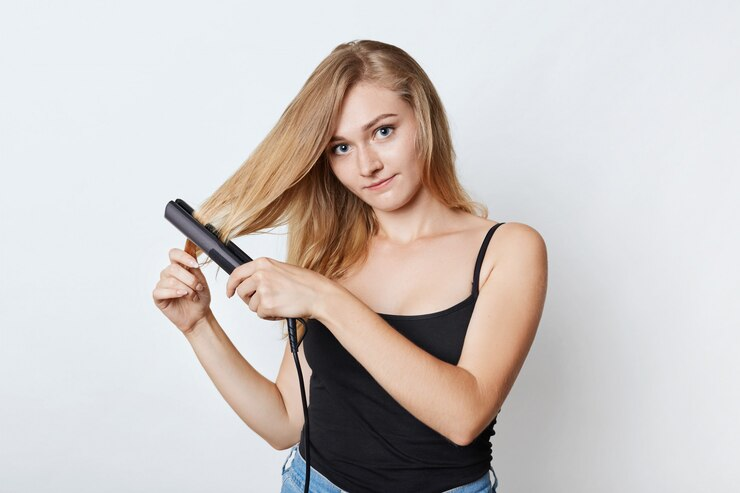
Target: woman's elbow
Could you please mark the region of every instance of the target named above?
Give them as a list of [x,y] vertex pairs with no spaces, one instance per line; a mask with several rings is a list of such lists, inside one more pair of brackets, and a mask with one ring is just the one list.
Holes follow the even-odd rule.
[[288,449],[294,446],[297,442],[293,441],[292,443],[289,441],[282,441],[278,442],[274,441],[268,441],[268,444],[274,449],[278,451],[283,451]]
[[450,432],[447,437],[454,444],[462,447],[470,445],[474,441],[492,424],[492,420],[488,419],[488,417],[478,416],[473,417],[467,416],[467,419],[461,419],[457,422],[462,423]]
[[275,450],[280,451],[286,450],[297,444],[300,440],[303,427],[302,422],[299,426],[288,426],[279,433],[274,433],[269,436],[261,435],[264,440]]
[[473,435],[470,431],[466,430],[458,430],[457,432],[448,437],[448,439],[457,446],[464,447],[470,445],[475,439],[477,435]]

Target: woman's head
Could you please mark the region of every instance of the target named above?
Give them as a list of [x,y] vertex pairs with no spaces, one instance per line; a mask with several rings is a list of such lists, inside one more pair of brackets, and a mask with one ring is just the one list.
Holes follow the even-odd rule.
[[406,104],[416,126],[413,137],[414,155],[418,161],[420,182],[441,202],[449,207],[486,216],[485,208],[471,201],[457,180],[454,167],[455,158],[445,111],[437,93],[423,69],[404,51],[392,45],[370,40],[359,40],[339,45],[318,65],[294,99],[287,107],[274,127],[243,164],[201,207],[195,216],[203,223],[209,222],[218,229],[225,240],[284,224],[288,225],[288,262],[317,271],[331,278],[340,278],[353,265],[364,259],[369,238],[377,231],[377,221],[371,206],[353,191],[344,186],[332,169],[339,161],[329,157],[331,138],[336,135],[345,98],[355,87],[374,87],[391,91]]
[[[471,212],[475,209],[457,180],[454,164],[455,156],[445,110],[434,86],[421,66],[403,50],[393,45],[371,40],[360,40],[339,45],[320,64],[308,80],[307,85],[317,86],[332,103],[323,106],[332,109],[324,140],[337,134],[340,113],[348,95],[360,85],[382,88],[395,93],[399,100],[405,102],[412,113],[416,123],[414,142],[417,157],[421,165],[421,182],[436,198],[450,207]],[[331,164],[330,153],[334,146],[327,146],[327,153],[324,158],[326,164]],[[378,108],[378,115],[384,113]]]
[[326,158],[335,177],[353,194],[372,209],[374,213],[395,211],[413,202],[423,188],[422,179],[423,166],[416,143],[418,134],[418,124],[412,107],[392,91],[370,82],[361,81],[353,85],[344,97],[337,123],[327,149]]

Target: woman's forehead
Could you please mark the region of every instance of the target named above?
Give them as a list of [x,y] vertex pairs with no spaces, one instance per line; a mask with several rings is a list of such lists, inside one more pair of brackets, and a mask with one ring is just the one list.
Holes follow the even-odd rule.
[[398,105],[404,102],[397,93],[385,87],[373,83],[363,82],[355,85],[346,93],[342,103],[342,110],[350,108],[361,109],[369,105],[383,104]]
[[401,116],[410,112],[411,108],[397,93],[381,86],[367,83],[363,83],[352,87],[343,100],[338,117],[337,132],[361,129],[369,122],[381,115],[394,115]]

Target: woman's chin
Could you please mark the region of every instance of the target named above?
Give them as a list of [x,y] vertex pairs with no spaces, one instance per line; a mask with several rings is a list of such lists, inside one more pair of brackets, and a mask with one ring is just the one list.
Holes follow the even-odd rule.
[[377,212],[389,213],[392,212],[398,212],[409,207],[413,203],[412,197],[407,197],[399,199],[398,197],[388,197],[387,200],[376,200],[366,202]]

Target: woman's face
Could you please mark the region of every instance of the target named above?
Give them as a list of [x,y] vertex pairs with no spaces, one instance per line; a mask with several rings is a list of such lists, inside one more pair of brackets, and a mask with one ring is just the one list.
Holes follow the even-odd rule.
[[393,91],[367,83],[359,83],[349,90],[343,102],[334,136],[327,150],[332,171],[343,185],[367,204],[377,210],[390,211],[398,209],[409,203],[421,188],[421,178],[422,164],[417,155],[414,142],[417,129],[417,122],[412,108]]

